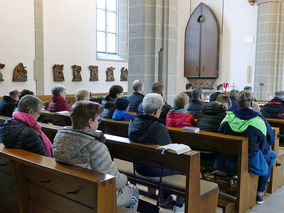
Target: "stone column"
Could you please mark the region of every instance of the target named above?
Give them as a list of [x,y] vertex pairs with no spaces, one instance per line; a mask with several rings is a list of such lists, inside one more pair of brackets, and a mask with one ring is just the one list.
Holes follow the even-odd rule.
[[44,95],[44,40],[43,33],[44,35],[43,28],[43,0],[34,0],[34,12],[35,32],[35,53],[34,70],[34,74],[36,82],[36,95]]
[[284,90],[284,75],[283,71],[284,43],[284,10],[283,6],[282,1],[274,1],[260,0],[258,8],[258,20],[256,60],[255,81],[255,86],[254,88],[257,99],[268,100],[272,98],[275,90]]
[[161,0],[138,0],[136,1],[129,1],[129,82],[129,93],[132,93],[132,82],[136,79],[141,79],[145,84],[146,93],[150,92],[151,84],[156,81],[161,80],[163,81],[165,88],[165,99],[171,102],[176,92],[176,84],[177,42],[176,43],[177,35],[177,31],[176,27],[177,21],[177,1]]

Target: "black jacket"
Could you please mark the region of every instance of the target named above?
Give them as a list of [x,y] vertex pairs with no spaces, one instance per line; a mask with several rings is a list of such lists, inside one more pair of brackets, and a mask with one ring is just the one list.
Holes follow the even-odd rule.
[[284,101],[278,98],[273,98],[268,104],[264,105],[262,110],[261,111],[262,115],[266,118],[284,119]]
[[137,111],[139,104],[143,102],[144,95],[140,93],[136,92],[132,92],[134,93],[132,95],[128,97],[129,105],[129,112],[137,112]]
[[183,92],[188,95],[190,101],[192,98],[192,92],[191,91],[189,92]]
[[187,110],[191,113],[193,114],[194,118],[198,118],[200,110],[203,104],[203,101],[199,99],[192,99],[189,103],[188,108]]
[[[168,130],[161,120],[153,116],[149,115],[138,115],[136,118],[131,121],[130,122],[129,126],[128,135],[130,140],[137,143],[150,144],[157,144],[166,145],[172,143],[172,141],[169,135]],[[152,176],[148,174],[152,173],[156,173],[152,171],[155,170],[161,171],[156,167],[146,165],[136,164],[135,163],[135,168],[139,174],[147,176]]]
[[215,101],[209,103],[207,103],[203,105],[200,112],[198,121],[197,125],[200,129],[201,130],[211,132],[217,132],[220,125],[222,121],[225,117],[226,115],[226,111],[225,107],[221,104]]
[[10,119],[6,121],[5,122],[5,123],[0,126],[0,138],[1,142],[5,145],[6,148],[12,148],[21,149],[42,155],[43,155],[47,156],[44,145],[44,143],[39,133],[37,132],[26,124],[15,120],[14,119]]
[[224,93],[219,92],[216,92],[210,95],[210,102],[215,101],[216,101],[217,96]]
[[109,118],[111,119],[114,112],[115,108],[114,104],[116,99],[113,98],[109,96],[105,96],[107,97],[104,99],[103,98],[102,105],[104,108],[104,110],[102,114],[102,118]]
[[5,116],[12,117],[12,113],[13,113],[16,106],[16,100],[15,100],[9,96],[4,96],[0,102],[0,115]]

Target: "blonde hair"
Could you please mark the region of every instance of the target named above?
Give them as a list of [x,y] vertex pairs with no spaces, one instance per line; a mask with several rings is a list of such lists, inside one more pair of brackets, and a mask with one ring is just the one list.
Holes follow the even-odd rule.
[[75,96],[76,101],[82,101],[87,100],[87,99],[90,95],[90,91],[86,89],[80,89],[76,91]]
[[184,108],[186,104],[190,103],[189,102],[189,98],[188,95],[187,95],[184,93],[179,93],[174,99],[174,108]]

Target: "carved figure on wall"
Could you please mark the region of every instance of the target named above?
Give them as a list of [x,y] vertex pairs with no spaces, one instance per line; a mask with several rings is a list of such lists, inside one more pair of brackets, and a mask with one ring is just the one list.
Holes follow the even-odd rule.
[[75,65],[73,65],[72,68],[73,77],[72,81],[82,81],[81,73],[82,69],[81,66]]
[[90,77],[89,81],[98,81],[98,66],[94,66],[93,65],[89,66],[90,73]]
[[121,70],[120,81],[128,81],[128,69],[124,67],[123,66]]
[[115,81],[114,76],[114,72],[115,68],[113,67],[108,67],[106,71],[106,81]]
[[23,82],[27,81],[27,72],[26,67],[22,64],[24,63],[19,63],[14,69],[13,73],[13,77],[12,81],[15,82]]
[[65,80],[64,77],[63,68],[64,70],[64,65],[54,64],[52,68],[53,69],[53,73],[54,81],[57,82],[61,82]]
[[[3,76],[3,75],[0,71],[0,81],[4,81]],[[4,68],[5,66],[5,64],[1,64],[0,62],[0,70]]]

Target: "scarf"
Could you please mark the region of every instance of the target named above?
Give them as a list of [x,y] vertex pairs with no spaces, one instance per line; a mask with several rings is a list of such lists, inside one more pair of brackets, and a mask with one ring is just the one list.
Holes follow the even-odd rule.
[[40,134],[43,140],[45,149],[49,157],[52,157],[51,151],[52,147],[52,144],[47,136],[42,132],[41,127],[37,121],[36,121],[34,117],[27,113],[15,111],[13,114],[13,118],[16,120],[26,124],[30,127],[32,128]]

